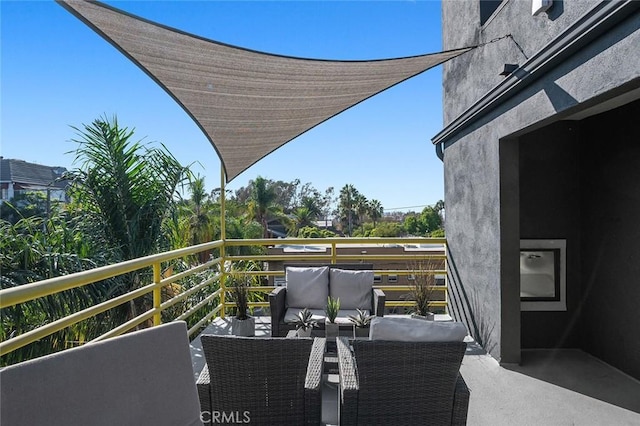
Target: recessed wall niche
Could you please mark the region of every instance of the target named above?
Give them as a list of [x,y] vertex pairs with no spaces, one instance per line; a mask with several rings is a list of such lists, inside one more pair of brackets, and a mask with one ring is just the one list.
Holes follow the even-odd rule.
[[520,241],[520,298],[522,311],[566,311],[566,240],[562,239],[529,239]]

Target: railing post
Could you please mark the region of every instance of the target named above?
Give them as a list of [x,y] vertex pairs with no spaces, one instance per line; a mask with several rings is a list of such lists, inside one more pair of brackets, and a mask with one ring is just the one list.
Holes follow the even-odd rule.
[[332,264],[336,264],[337,262],[337,253],[336,244],[337,243],[333,242],[331,244],[331,262]]
[[220,296],[220,302],[222,306],[220,317],[224,319],[226,312],[226,304],[225,300],[226,296],[226,287],[225,280],[226,282],[225,260],[226,252],[225,254],[226,224],[226,194],[225,183],[226,179],[223,165],[221,161],[221,174],[220,209],[221,213],[220,224],[220,228],[222,244],[220,248],[220,255],[221,261],[219,265],[221,273],[220,278],[220,287],[221,291]]
[[[153,309],[160,309],[161,305],[161,289],[160,285],[161,279],[161,264],[158,262],[153,264],[153,275],[154,283],[156,286],[153,291]],[[159,311],[153,315],[153,322],[154,326],[160,325],[162,321],[161,318],[161,312]]]
[[445,257],[444,262],[445,278],[444,282],[445,286],[445,300],[446,304],[445,311],[446,314],[449,314],[449,288],[448,265],[448,257],[447,253],[448,253],[446,241],[444,244],[443,242],[444,254]]
[[220,302],[222,306],[222,308],[220,312],[220,318],[225,318],[226,310],[226,303],[225,299],[226,291],[226,273],[224,270],[224,262],[222,262],[223,267],[221,269],[222,271],[220,277],[220,287],[221,291],[220,296]]

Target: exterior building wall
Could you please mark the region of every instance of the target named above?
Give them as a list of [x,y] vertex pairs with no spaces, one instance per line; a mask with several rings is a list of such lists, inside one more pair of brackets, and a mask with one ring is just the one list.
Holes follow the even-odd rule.
[[531,15],[531,2],[520,0],[504,0],[488,21],[481,27],[480,22],[480,0],[458,1],[442,1],[443,45],[445,50],[481,44],[511,34],[513,39],[503,39],[474,50],[443,65],[444,99],[443,111],[445,125],[458,116],[482,96],[504,79],[500,74],[505,63],[522,64],[526,59],[524,55],[530,57],[541,49],[573,22],[599,2],[598,0],[564,1],[555,1],[553,7],[548,12],[535,17]]
[[[526,330],[531,319],[520,314],[518,256],[521,233],[521,209],[527,210],[535,198],[533,194],[525,195],[521,206],[519,152],[527,134],[574,115],[588,108],[640,87],[640,51],[640,12],[635,10],[577,49],[564,52],[549,65],[527,82],[440,139],[444,147],[445,200],[447,207],[446,233],[452,259],[456,264],[456,281],[467,294],[474,328],[490,353],[503,362],[518,362],[521,342],[521,325]],[[508,38],[480,47],[445,64],[443,70],[444,99],[443,104],[445,127],[454,123],[483,97],[498,88],[503,81],[499,73],[505,63],[527,64],[521,48],[529,59],[558,37],[578,19],[606,3],[597,1],[555,2],[548,15],[531,16],[531,2],[506,0],[484,26],[480,25],[479,2],[443,1],[443,40],[445,49],[477,44],[511,33],[520,47]],[[580,333],[573,328],[565,343],[570,345],[580,340]],[[570,259],[574,268],[581,261],[579,256]],[[563,336],[549,336],[550,341],[560,342]],[[528,144],[535,150],[536,138],[530,138]],[[565,232],[582,233],[574,227]],[[522,238],[531,231],[525,226]],[[555,321],[572,321],[566,316]]]
[[13,183],[9,182],[5,183],[1,183],[0,186],[0,200],[5,201],[11,200],[14,196],[14,187]]
[[[498,144],[487,135],[464,143],[458,143],[447,149],[445,157],[444,178],[446,192],[445,197],[447,212],[445,224],[449,250],[449,261],[455,273],[449,280],[466,289],[476,320],[482,323],[478,325],[484,332],[482,336],[475,335],[476,340],[481,340],[487,350],[500,354],[500,344],[499,333],[500,327],[500,262],[499,243],[500,233],[498,227],[500,218],[499,203],[499,183]],[[473,330],[473,324],[467,323],[468,329]],[[473,161],[459,161],[473,158]],[[463,319],[457,314],[456,319]]]

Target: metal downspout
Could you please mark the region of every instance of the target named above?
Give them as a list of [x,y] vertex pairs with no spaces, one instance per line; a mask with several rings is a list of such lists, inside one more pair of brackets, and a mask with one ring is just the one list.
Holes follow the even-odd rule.
[[437,143],[435,146],[436,154],[441,161],[444,162],[444,151],[442,147],[442,143]]

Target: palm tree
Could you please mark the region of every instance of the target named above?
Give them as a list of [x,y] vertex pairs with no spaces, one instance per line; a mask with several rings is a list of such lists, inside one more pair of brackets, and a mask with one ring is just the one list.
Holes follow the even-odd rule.
[[366,214],[368,213],[369,207],[367,198],[361,194],[357,194],[355,201],[355,209],[357,213],[358,219],[358,223],[364,227],[364,219]]
[[138,142],[130,143],[133,132],[119,126],[116,117],[110,122],[106,119],[95,120],[91,125],[86,125],[83,132],[74,127],[81,139],[73,141],[78,143],[75,162],[81,162],[80,169],[70,172],[73,177],[74,194],[85,206],[93,209],[97,215],[101,217],[104,228],[110,239],[121,252],[123,260],[144,256],[155,252],[160,242],[162,221],[174,207],[174,199],[178,185],[182,183],[188,174],[188,168],[182,167],[179,163],[165,148],[151,148]]
[[[103,234],[110,249],[116,253],[120,260],[127,260],[155,253],[165,244],[162,223],[174,209],[176,190],[189,174],[189,169],[184,167],[164,148],[153,148],[138,142],[130,142],[134,132],[119,126],[116,116],[110,121],[105,118],[98,119],[81,130],[74,127],[78,135],[75,162],[80,164],[79,169],[69,172],[68,176],[72,181],[72,195],[82,208],[92,216],[94,226],[100,227],[96,231]],[[132,273],[117,293],[125,293],[143,285],[140,273]],[[131,304],[129,315],[135,315],[135,306]]]
[[297,235],[300,229],[304,227],[311,226],[313,225],[314,216],[308,207],[304,206],[300,207],[297,207],[292,214],[293,216],[292,223],[293,221],[293,234]]
[[[188,232],[191,245],[195,245],[213,240],[215,231],[214,221],[212,219],[214,215],[214,207],[210,201],[210,196],[205,189],[204,177],[198,176],[190,181],[188,186],[191,194],[191,198],[187,204],[182,206],[181,214],[186,216],[188,223]],[[200,262],[204,262],[208,259],[210,252],[199,252],[199,258]]]
[[252,188],[249,207],[250,216],[262,225],[263,231],[263,238],[268,238],[268,220],[269,216],[282,216],[281,209],[274,204],[277,196],[273,186],[269,184],[267,180],[260,176],[258,176],[252,183]]
[[350,184],[346,184],[340,191],[339,199],[338,212],[344,227],[344,221],[348,222],[347,223],[348,235],[351,236],[352,232],[353,219],[352,217],[354,213],[355,201],[359,193],[355,187]]
[[382,217],[384,212],[383,208],[380,202],[380,201],[374,199],[369,202],[369,204],[368,213],[370,218],[372,219],[374,228],[376,227],[376,221]]
[[322,209],[319,204],[318,199],[313,197],[306,196],[301,199],[301,207],[307,208],[312,221],[317,219],[322,213]]
[[190,201],[191,207],[190,227],[191,231],[191,243],[194,245],[206,242],[211,241],[213,237],[212,207],[207,193],[205,189],[204,177],[198,177],[189,183],[189,189],[191,193],[191,197]]

